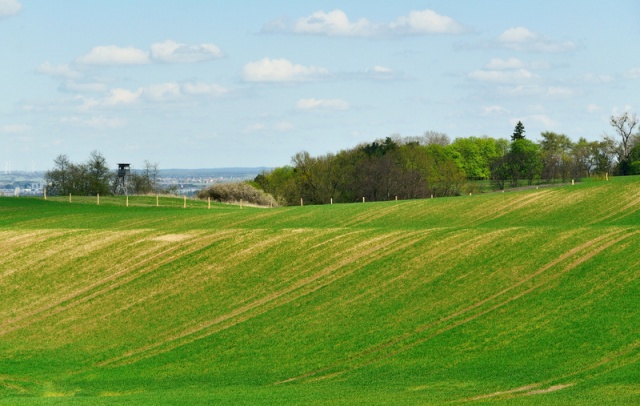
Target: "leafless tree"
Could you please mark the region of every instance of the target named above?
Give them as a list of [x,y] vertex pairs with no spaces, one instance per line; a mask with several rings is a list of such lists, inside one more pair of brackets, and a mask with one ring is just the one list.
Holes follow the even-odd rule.
[[638,118],[635,113],[631,115],[627,111],[623,114],[618,116],[610,116],[610,123],[617,133],[621,138],[622,153],[623,153],[622,159],[627,160],[631,149],[630,146],[630,140],[632,136],[633,131],[635,127],[638,123]]

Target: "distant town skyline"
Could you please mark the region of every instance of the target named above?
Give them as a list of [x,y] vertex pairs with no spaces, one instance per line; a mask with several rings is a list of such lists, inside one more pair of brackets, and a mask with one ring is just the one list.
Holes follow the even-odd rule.
[[305,149],[313,155],[326,154],[395,134],[412,137],[431,130],[446,133],[450,138],[486,135],[497,138],[509,138],[517,121],[523,121],[527,138],[537,141],[542,130],[563,133],[573,139],[599,140],[604,133],[615,135],[608,123],[611,114],[640,111],[639,2],[634,0],[594,1],[418,1],[236,1],[141,1],[0,0],[0,26],[2,73],[0,77],[0,170],[39,171],[49,169],[56,155],[67,154],[74,163],[84,161],[94,149],[102,153],[114,169],[117,162],[130,162],[138,168],[147,159],[162,168],[272,167],[286,165],[294,154]]

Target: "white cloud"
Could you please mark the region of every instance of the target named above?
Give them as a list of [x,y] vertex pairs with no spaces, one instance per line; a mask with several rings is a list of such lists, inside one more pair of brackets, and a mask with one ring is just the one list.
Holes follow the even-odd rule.
[[405,75],[390,68],[382,66],[377,65],[372,68],[365,69],[365,77],[376,80],[387,80],[404,79]]
[[228,89],[222,86],[216,84],[212,84],[200,82],[187,82],[182,85],[182,91],[185,95],[200,96],[217,96],[222,95],[228,93]]
[[510,124],[514,126],[520,121],[526,126],[526,122],[535,121],[542,123],[545,127],[552,127],[556,126],[556,121],[544,114],[534,114],[523,117],[519,118],[514,118],[510,119]]
[[21,9],[22,5],[16,0],[0,0],[0,18],[12,16],[18,13]]
[[296,104],[296,108],[300,110],[346,110],[350,107],[349,103],[341,99],[320,99],[311,98],[307,99],[300,99]]
[[383,74],[390,74],[394,72],[393,69],[381,66],[374,66],[370,71],[374,73]]
[[590,84],[605,84],[613,82],[614,78],[610,75],[600,75],[588,73],[583,75],[582,78],[583,81]]
[[111,90],[108,96],[103,103],[109,106],[121,105],[126,105],[134,103],[138,101],[142,95],[145,89],[140,88],[133,92],[129,90],[120,88],[116,88]]
[[156,43],[151,46],[151,57],[154,61],[170,63],[193,63],[207,61],[223,57],[222,51],[214,44],[208,43],[196,45],[189,45],[170,40],[160,43]]
[[168,82],[170,83],[153,84],[148,86],[144,88],[143,93],[145,97],[151,100],[156,101],[161,101],[170,99],[174,99],[180,96],[181,92],[179,84],[174,82]]
[[77,58],[76,62],[81,64],[90,65],[137,65],[149,63],[149,53],[133,47],[120,47],[112,45],[110,46],[99,46],[95,47],[87,54]]
[[8,124],[10,125],[5,125],[1,127],[0,126],[0,131],[4,133],[15,134],[23,133],[28,131],[31,130],[31,126],[22,124]]
[[556,121],[552,119],[548,116],[543,114],[535,114],[537,115],[533,115],[529,116],[529,118],[535,121],[541,122],[543,124],[548,127],[552,127],[556,126]]
[[278,130],[279,131],[289,131],[293,129],[294,127],[295,126],[291,123],[286,121],[280,121],[274,125],[274,129]]
[[492,58],[489,62],[484,68],[491,70],[516,69],[520,69],[525,67],[525,63],[521,60],[517,58],[502,59],[498,58]]
[[524,43],[534,41],[536,40],[538,36],[524,27],[514,27],[516,28],[511,28],[502,33],[498,38],[499,41],[505,43]]
[[260,122],[252,124],[247,127],[242,131],[246,133],[269,132],[285,132],[290,131],[294,128],[293,124],[287,121],[280,121],[272,124],[267,124]]
[[550,98],[566,98],[576,95],[576,90],[567,87],[555,86],[545,86],[534,84],[528,85],[501,86],[497,89],[499,93],[506,96],[538,96]]
[[516,27],[508,29],[498,36],[498,44],[508,49],[525,52],[565,52],[574,50],[577,46],[571,41],[556,42],[544,37],[537,33],[531,31],[524,27]]
[[626,76],[631,79],[640,79],[640,68],[635,68],[633,69],[628,70]]
[[244,80],[252,82],[290,82],[312,80],[328,76],[329,72],[326,68],[311,66],[306,66],[295,64],[285,59],[276,59],[264,58],[258,61],[247,63],[244,67],[243,74]]
[[107,92],[108,88],[106,84],[97,82],[78,82],[71,80],[65,82],[62,86],[63,89],[66,90],[79,93],[102,93]]
[[48,62],[43,62],[36,70],[36,72],[39,73],[55,77],[61,77],[71,79],[75,79],[81,77],[81,73],[67,64],[55,65]]
[[375,35],[379,28],[374,24],[366,19],[362,18],[355,22],[351,22],[346,14],[341,10],[334,10],[328,13],[321,11],[316,11],[309,16],[298,19],[293,26],[291,32],[298,34],[310,34],[334,36],[346,36],[365,37]]
[[218,85],[199,82],[187,82],[183,83],[173,82],[151,84],[137,89],[133,91],[128,89],[118,88],[102,91],[107,94],[103,97],[92,98],[79,95],[76,98],[80,103],[78,110],[84,112],[104,107],[111,108],[118,106],[122,106],[131,105],[135,103],[152,102],[156,103],[167,102],[173,102],[183,100],[194,97],[216,97],[228,93],[228,89]]
[[59,120],[63,124],[70,124],[74,126],[84,127],[88,127],[96,129],[108,129],[121,128],[125,126],[127,122],[123,119],[117,118],[109,118],[102,116],[96,116],[87,118],[83,118],[75,116],[71,117],[64,117]]
[[477,70],[467,75],[472,79],[482,82],[486,82],[506,84],[529,82],[537,79],[539,76],[526,69],[516,69],[514,70]]
[[411,11],[407,16],[398,17],[394,21],[386,23],[375,23],[363,17],[352,22],[344,11],[337,9],[329,12],[317,11],[306,17],[299,18],[292,24],[281,18],[265,24],[262,29],[262,33],[284,32],[297,34],[333,36],[338,37],[363,37],[367,38],[412,35],[445,34],[457,34],[467,31],[464,27],[448,16],[441,15],[432,10]]
[[255,123],[248,126],[244,129],[244,132],[256,132],[264,130],[266,127],[266,125],[262,123]]
[[420,11],[411,11],[407,17],[400,17],[395,21],[389,25],[392,32],[400,34],[406,33],[413,34],[459,34],[465,32],[465,28],[450,17],[441,15],[432,10],[427,9]]
[[594,103],[591,103],[586,106],[586,108],[587,112],[592,113],[596,113],[600,111],[601,110],[600,106]]
[[573,89],[567,87],[551,86],[549,87],[548,87],[546,91],[546,95],[550,96],[559,97],[569,97],[574,95],[575,93]]
[[503,107],[499,105],[491,105],[489,106],[485,106],[482,111],[482,115],[488,116],[493,115],[501,115],[507,113],[506,109]]

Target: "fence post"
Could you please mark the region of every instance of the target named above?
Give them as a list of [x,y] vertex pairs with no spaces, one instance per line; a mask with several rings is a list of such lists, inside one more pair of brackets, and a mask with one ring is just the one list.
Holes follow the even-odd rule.
[[303,206],[303,198],[301,198],[300,201],[301,206]]
[[47,190],[48,189],[44,188],[44,200],[47,200]]
[[211,199],[209,195],[208,200],[208,209],[212,208],[211,207]]
[[100,205],[100,196],[98,192],[97,195],[97,205]]
[[72,201],[72,196],[70,192],[69,197],[69,203],[73,202]]
[[126,197],[126,207],[129,207],[129,199],[127,194]]
[[365,198],[363,195],[362,202],[365,203]]
[[159,207],[159,197],[157,193],[156,196],[156,207]]
[[330,198],[330,204],[333,204],[333,198]]

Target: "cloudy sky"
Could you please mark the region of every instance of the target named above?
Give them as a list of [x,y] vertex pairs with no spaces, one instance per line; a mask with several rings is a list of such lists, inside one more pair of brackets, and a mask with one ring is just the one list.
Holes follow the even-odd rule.
[[508,139],[518,119],[524,123],[528,139],[537,140],[543,130],[596,140],[609,131],[608,116],[626,111],[640,113],[640,2],[636,0],[585,1],[511,0],[296,1],[96,0],[0,0],[0,170],[41,170],[50,168],[56,155],[66,154],[75,162],[85,161],[93,149],[102,152],[113,167],[118,162],[130,162],[137,168],[146,160],[159,163],[160,169],[287,165],[295,153],[304,150],[316,155],[334,152],[393,134],[412,136],[431,130],[447,133],[451,138],[484,135]]

